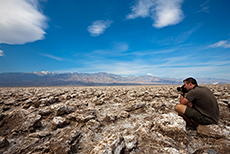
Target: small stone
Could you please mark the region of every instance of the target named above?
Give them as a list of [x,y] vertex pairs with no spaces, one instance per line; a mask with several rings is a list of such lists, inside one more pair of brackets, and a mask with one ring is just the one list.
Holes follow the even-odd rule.
[[120,153],[125,146],[123,141],[123,136],[122,138],[121,134],[118,133],[110,135],[96,145],[92,151],[91,150],[90,154],[97,154],[101,153],[99,154],[105,153],[110,154],[114,153],[111,151],[115,151],[114,154],[117,153],[115,154],[120,154]]
[[216,151],[212,149],[208,149],[207,152],[209,154],[217,154],[217,152]]
[[58,104],[56,104],[51,106],[50,108],[53,110],[54,110],[56,116],[59,116],[70,112],[73,110],[71,108],[62,103]]
[[176,154],[180,154],[178,150],[174,148],[168,147],[166,147],[160,151],[163,153]]
[[38,111],[38,114],[42,115],[40,116],[45,116],[50,114],[51,112],[50,108],[48,106],[44,108],[43,108]]
[[96,117],[94,112],[96,111],[89,109],[87,110],[83,110],[77,111],[72,115],[75,116],[75,120],[79,122],[86,122],[90,120],[95,118]]
[[41,115],[38,115],[34,113],[31,113],[27,115],[26,118],[27,118],[26,121],[25,121],[20,129],[20,130],[24,131],[29,130],[33,131],[34,129],[41,126],[41,121],[40,123]]
[[93,119],[91,120],[90,120],[86,123],[86,127],[91,130],[94,131],[95,131],[100,127],[100,123],[97,121]]
[[131,115],[129,113],[125,111],[121,111],[121,113],[117,116],[120,118],[127,118]]
[[145,107],[146,104],[144,103],[136,103],[132,105],[127,107],[125,110],[128,112],[132,111]]
[[137,137],[133,135],[127,135],[129,136],[124,136],[124,139],[126,147],[127,150],[130,151],[135,147],[136,147],[137,143]]
[[59,117],[54,117],[52,123],[52,128],[54,129],[58,128],[63,127],[68,123],[65,118],[58,116]]
[[8,140],[6,138],[0,137],[0,148],[2,148],[8,146],[9,144]]
[[49,104],[52,104],[59,101],[59,98],[57,97],[52,97],[54,96],[51,97],[47,100]]

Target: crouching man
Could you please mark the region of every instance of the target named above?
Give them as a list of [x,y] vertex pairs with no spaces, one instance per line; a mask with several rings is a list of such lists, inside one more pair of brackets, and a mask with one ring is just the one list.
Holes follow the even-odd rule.
[[185,119],[188,127],[196,129],[197,125],[201,124],[202,125],[217,124],[219,120],[219,109],[217,101],[212,92],[206,87],[198,86],[197,82],[193,77],[192,79],[191,77],[184,80],[184,87],[188,92],[186,96],[182,93],[180,97],[180,104],[175,105],[175,111]]

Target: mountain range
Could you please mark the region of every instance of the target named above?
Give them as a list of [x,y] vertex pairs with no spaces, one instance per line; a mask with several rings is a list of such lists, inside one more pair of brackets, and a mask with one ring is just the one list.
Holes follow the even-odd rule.
[[[35,72],[23,73],[18,72],[14,73],[0,73],[0,87],[16,87],[21,86],[19,87],[38,86],[92,86],[115,85],[150,85],[159,84],[157,85],[164,84],[182,84],[183,79],[175,78],[162,78],[149,75],[139,76],[126,76],[124,77],[119,75],[106,73],[103,72],[90,74],[91,73],[54,73],[46,71],[39,72]],[[230,84],[230,80],[223,79],[207,78],[197,78],[199,84]]]

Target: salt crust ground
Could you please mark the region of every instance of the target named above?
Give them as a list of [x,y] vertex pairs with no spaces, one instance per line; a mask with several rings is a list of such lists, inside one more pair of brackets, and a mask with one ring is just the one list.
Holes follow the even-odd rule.
[[166,86],[145,86],[101,87],[52,87],[8,88],[0,88],[0,153],[6,154],[23,153],[64,154],[79,153],[84,154],[88,153],[93,154],[118,154],[165,153],[175,154],[190,153],[223,153],[227,154],[230,150],[230,133],[230,85],[207,85],[213,92],[218,101],[220,109],[220,120],[218,125],[199,126],[197,131],[186,130],[186,123],[174,110],[175,105],[179,103],[179,96],[175,85]]

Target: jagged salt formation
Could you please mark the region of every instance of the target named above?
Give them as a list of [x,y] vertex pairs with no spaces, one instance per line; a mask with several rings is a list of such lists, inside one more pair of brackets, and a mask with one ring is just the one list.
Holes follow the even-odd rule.
[[115,87],[52,87],[30,88],[0,88],[0,153],[7,154],[21,153],[34,154],[67,154],[71,153],[92,154],[118,154],[163,153],[179,154],[190,153],[208,153],[212,152],[223,153],[228,153],[230,150],[230,104],[230,85],[208,85],[215,95],[218,101],[220,109],[220,121],[218,125],[203,126],[199,126],[197,131],[186,130],[186,124],[182,117],[178,116],[174,110],[175,105],[179,102],[178,94],[176,90],[176,86],[137,86]]

